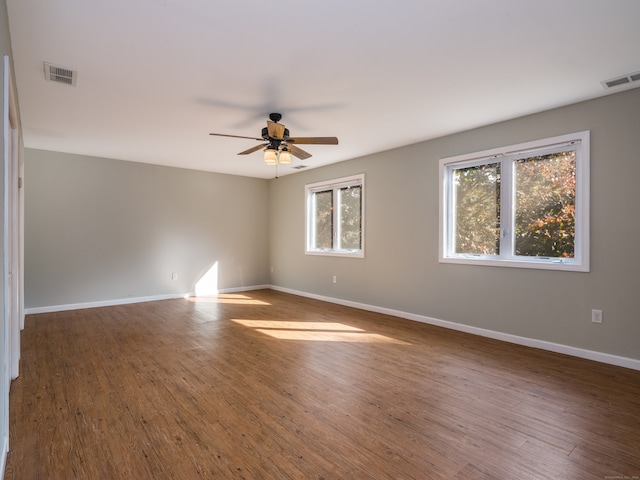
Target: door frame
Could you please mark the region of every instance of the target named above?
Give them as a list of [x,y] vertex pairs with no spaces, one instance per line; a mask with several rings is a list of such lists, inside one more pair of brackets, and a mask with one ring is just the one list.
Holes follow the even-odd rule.
[[4,303],[2,318],[4,338],[2,365],[2,382],[0,404],[2,408],[2,429],[1,433],[3,454],[1,460],[3,468],[9,446],[9,392],[12,379],[17,378],[19,371],[20,349],[20,331],[23,325],[23,317],[22,244],[23,233],[21,222],[23,216],[21,190],[21,173],[19,127],[18,114],[12,79],[9,56],[5,55],[3,59],[3,134],[4,138],[3,153],[3,274],[2,280]]

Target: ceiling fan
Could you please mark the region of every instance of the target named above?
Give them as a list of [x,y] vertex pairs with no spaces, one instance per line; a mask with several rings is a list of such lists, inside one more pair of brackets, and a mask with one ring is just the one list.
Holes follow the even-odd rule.
[[215,133],[209,135],[257,140],[264,143],[238,153],[238,155],[246,155],[257,151],[264,148],[264,160],[267,165],[287,164],[291,162],[291,154],[300,159],[306,159],[311,157],[312,155],[298,147],[299,144],[314,144],[337,145],[339,140],[335,137],[290,137],[288,129],[282,124],[278,123],[283,116],[279,113],[271,113],[267,122],[267,127],[262,128],[261,138]]

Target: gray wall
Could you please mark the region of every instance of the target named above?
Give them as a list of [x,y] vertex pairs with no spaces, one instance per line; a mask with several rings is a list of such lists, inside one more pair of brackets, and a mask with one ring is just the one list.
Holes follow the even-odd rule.
[[[640,359],[640,314],[637,309],[640,262],[638,254],[640,190],[637,185],[640,178],[640,88],[594,100],[442,138],[280,178],[270,183],[270,266],[274,268],[271,283],[283,288],[380,307],[525,337],[632,358]],[[591,272],[585,273],[446,264],[438,263],[438,160],[442,158],[584,130],[591,130]],[[366,173],[366,230],[364,259],[310,256],[304,254],[304,184],[358,173]],[[591,323],[591,308],[604,309],[604,324]],[[337,284],[332,283],[332,275],[337,275]]]
[[[32,308],[194,292],[198,280],[217,262],[218,266],[218,289],[229,289],[268,284],[268,184],[266,180],[218,174],[31,149],[25,149],[25,308]],[[172,273],[177,273],[177,280],[172,280]]]

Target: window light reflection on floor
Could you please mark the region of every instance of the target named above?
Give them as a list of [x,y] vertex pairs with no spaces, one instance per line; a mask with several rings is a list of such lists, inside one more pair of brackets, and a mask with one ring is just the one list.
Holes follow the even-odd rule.
[[188,300],[195,303],[209,303],[249,305],[271,305],[270,303],[260,300],[258,300],[246,295],[236,294],[218,294],[211,296],[196,296],[188,297]]
[[364,330],[341,323],[333,322],[311,322],[291,321],[269,320],[259,320],[233,319],[234,322],[239,323],[245,326],[253,328],[270,329],[282,329],[305,330],[332,331],[355,331],[362,332]]
[[359,328],[336,322],[311,322],[268,320],[231,319],[236,323],[255,330],[270,337],[282,340],[297,340],[331,342],[372,343],[388,343],[410,345],[409,343],[383,335],[367,332]]

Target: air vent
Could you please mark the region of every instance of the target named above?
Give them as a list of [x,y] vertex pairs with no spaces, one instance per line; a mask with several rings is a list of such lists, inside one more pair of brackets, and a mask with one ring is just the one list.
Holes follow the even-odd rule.
[[610,88],[617,87],[623,85],[627,85],[632,83],[637,82],[634,86],[640,86],[640,72],[635,72],[621,76],[604,81],[600,82],[604,88]]
[[77,71],[70,69],[71,68],[55,65],[44,61],[44,67],[45,79],[52,82],[59,83],[71,86],[75,86],[77,81]]
[[305,165],[298,165],[300,166],[291,167],[294,169],[298,170],[303,169],[308,167]]

